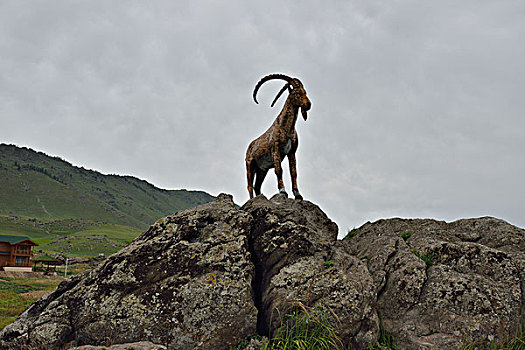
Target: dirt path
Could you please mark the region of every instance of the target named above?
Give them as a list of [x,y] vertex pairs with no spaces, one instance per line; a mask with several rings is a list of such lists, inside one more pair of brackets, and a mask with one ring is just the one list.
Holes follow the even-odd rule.
[[40,196],[36,196],[37,201],[41,206],[43,210],[47,215],[51,216],[51,215],[46,209],[44,205],[41,201],[39,197]]

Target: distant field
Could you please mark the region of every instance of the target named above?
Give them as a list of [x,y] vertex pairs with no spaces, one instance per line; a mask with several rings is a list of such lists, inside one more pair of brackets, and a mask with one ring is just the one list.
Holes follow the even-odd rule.
[[[16,273],[0,271],[0,331],[7,325],[13,322],[29,305],[55,290],[56,286],[64,279],[65,269],[65,265],[57,266],[55,276],[44,276],[37,273]],[[96,264],[81,263],[68,266],[67,273],[67,277],[82,273],[93,268]]]
[[83,257],[98,256],[101,252],[107,256],[112,254],[119,250],[130,242],[144,231],[138,229],[119,225],[109,224],[99,224],[101,225],[87,226],[79,231],[51,237],[39,238],[34,241],[41,245],[37,248],[47,252],[62,252],[70,256],[79,256]]
[[11,323],[32,303],[48,293],[53,291],[63,278],[59,277],[47,278],[12,278],[2,277],[0,280],[0,331],[7,325]]
[[12,216],[0,215],[0,235],[10,235],[27,236],[40,246],[34,248],[35,252],[42,251],[42,254],[57,253],[69,256],[85,257],[98,256],[101,252],[107,256],[117,251],[137,237],[144,230],[127,226],[76,219],[52,220],[49,221],[19,216]]

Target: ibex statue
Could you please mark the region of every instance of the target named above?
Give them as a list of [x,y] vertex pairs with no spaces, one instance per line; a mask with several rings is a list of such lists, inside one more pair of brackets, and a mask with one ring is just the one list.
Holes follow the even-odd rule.
[[256,84],[253,94],[253,100],[257,103],[256,95],[260,87],[266,82],[270,80],[278,79],[286,81],[286,83],[276,96],[271,104],[272,108],[284,91],[288,90],[289,94],[285,103],[281,111],[273,123],[267,131],[250,143],[246,155],[246,162],[249,198],[253,198],[253,190],[257,196],[261,193],[261,185],[269,169],[274,168],[278,182],[278,188],[279,192],[287,195],[282,178],[282,173],[281,162],[288,155],[292,184],[292,188],[295,199],[303,199],[298,189],[297,182],[296,159],[295,155],[298,145],[298,139],[295,127],[299,108],[301,108],[301,114],[306,122],[307,116],[307,112],[311,107],[311,103],[307,96],[300,79],[289,77],[283,74],[272,74],[264,77]]

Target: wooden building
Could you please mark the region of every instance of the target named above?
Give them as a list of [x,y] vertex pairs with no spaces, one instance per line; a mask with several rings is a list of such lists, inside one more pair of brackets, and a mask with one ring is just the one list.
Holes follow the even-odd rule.
[[38,245],[28,237],[20,236],[0,235],[0,268],[7,270],[10,268],[23,268],[19,270],[31,270],[33,254],[32,247]]

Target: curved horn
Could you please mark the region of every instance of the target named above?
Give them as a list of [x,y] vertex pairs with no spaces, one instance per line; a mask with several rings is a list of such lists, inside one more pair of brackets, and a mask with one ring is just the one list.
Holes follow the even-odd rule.
[[290,84],[288,83],[283,86],[274,99],[271,105],[272,108],[274,105],[282,94],[282,93],[288,89],[289,91],[290,89]]
[[283,74],[271,74],[262,78],[256,85],[254,89],[253,96],[255,103],[258,103],[256,96],[259,89],[264,83],[270,80],[279,79],[287,81],[290,84],[294,85],[294,88],[297,84],[298,79],[295,79]]

